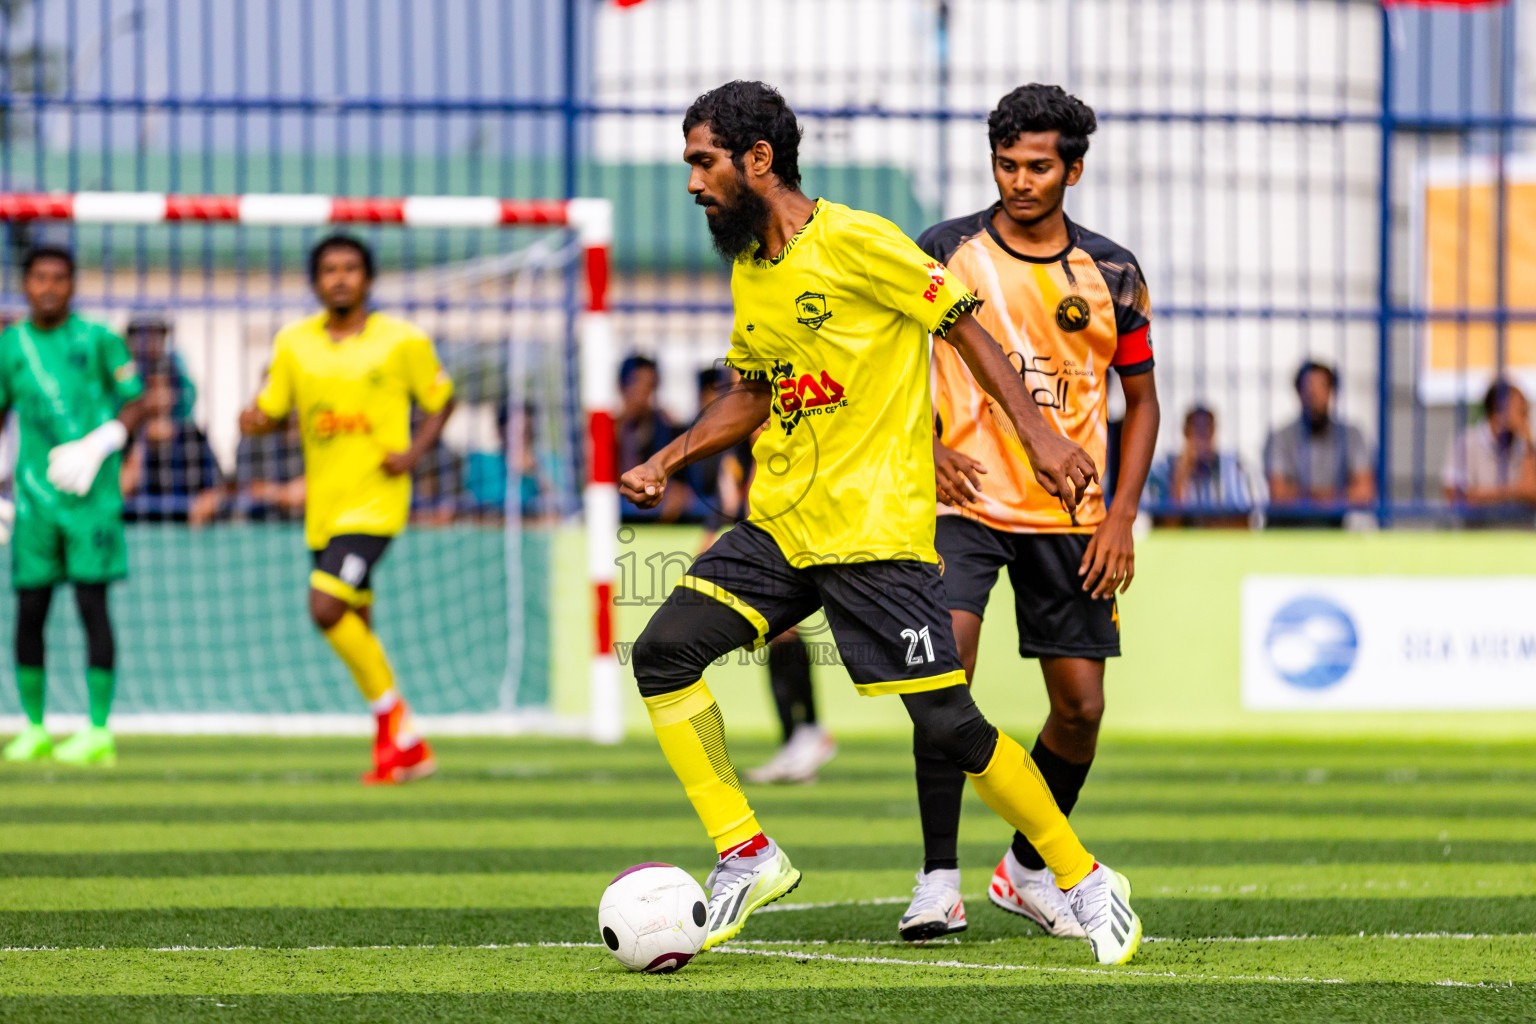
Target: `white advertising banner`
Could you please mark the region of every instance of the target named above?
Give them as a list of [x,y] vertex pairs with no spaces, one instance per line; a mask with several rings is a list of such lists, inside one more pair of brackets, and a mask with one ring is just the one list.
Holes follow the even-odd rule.
[[1246,709],[1263,711],[1422,710],[1536,710],[1536,577],[1246,576],[1242,588],[1242,703]]

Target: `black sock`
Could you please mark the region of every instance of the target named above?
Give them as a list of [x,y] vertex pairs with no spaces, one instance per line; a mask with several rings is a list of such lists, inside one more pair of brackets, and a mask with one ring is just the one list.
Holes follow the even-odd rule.
[[962,800],[966,782],[965,773],[926,739],[920,730],[914,730],[913,748],[919,805],[925,852],[924,872],[958,868],[957,842]]
[[809,652],[803,640],[797,635],[775,638],[769,645],[768,660],[771,689],[786,743],[798,724],[815,724],[816,716],[811,678]]
[[[1064,816],[1069,815],[1074,806],[1093,762],[1077,764],[1068,761],[1046,747],[1038,736],[1030,754]],[[1014,856],[1024,868],[1040,870],[1046,866],[1043,859],[1022,833],[1016,832],[1012,844]]]

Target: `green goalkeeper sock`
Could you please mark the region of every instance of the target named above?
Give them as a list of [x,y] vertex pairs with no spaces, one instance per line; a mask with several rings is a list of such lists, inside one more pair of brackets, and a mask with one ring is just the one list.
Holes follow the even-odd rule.
[[20,702],[27,717],[33,726],[41,725],[43,721],[45,697],[45,669],[41,666],[17,666],[17,679]]
[[106,725],[113,700],[115,685],[115,673],[113,669],[90,667],[87,671],[87,678],[90,718],[92,726],[100,728]]

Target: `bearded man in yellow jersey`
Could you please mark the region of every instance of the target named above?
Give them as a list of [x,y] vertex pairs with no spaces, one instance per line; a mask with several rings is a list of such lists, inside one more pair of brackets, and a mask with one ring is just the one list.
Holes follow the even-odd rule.
[[[944,561],[946,598],[967,679],[974,671],[983,614],[1001,568],[1012,581],[1020,656],[1039,660],[1051,707],[1031,755],[1063,813],[1071,813],[1093,760],[1103,706],[1106,659],[1121,654],[1116,594],[1130,585],[1135,564],[1131,528],[1152,457],[1160,418],[1150,341],[1148,292],[1137,261],[1127,249],[1070,221],[1062,211],[1066,189],[1077,182],[1096,120],[1091,109],[1056,86],[1031,84],[1005,95],[988,121],[998,202],[984,210],[926,230],[918,244],[984,300],[977,318],[997,339],[1054,430],[1085,448],[1100,465],[1106,459],[1108,370],[1117,371],[1127,402],[1113,504],[1095,482],[1075,509],[1040,487],[980,378],[943,345],[934,351],[935,458],[940,511],[934,543]],[[906,939],[930,939],[964,923],[956,849],[964,775],[919,732],[913,737],[926,864],[899,930]],[[996,906],[1032,919],[1051,935],[1075,938],[1083,934],[1038,846],[1018,831],[992,877],[988,895]]]
[[989,724],[972,701],[950,628],[933,536],[935,511],[929,374],[929,332],[951,345],[1010,416],[1040,484],[1073,508],[1098,474],[1082,449],[1050,429],[998,345],[972,316],[978,300],[889,221],[799,191],[797,120],[779,92],[759,82],[731,82],[696,99],[682,120],[690,191],[705,211],[717,249],[731,261],[735,320],[727,362],[743,376],[680,437],[620,479],[623,496],[644,508],[661,502],[669,477],[692,462],[732,447],[767,422],[752,452],[759,469],[749,497],[749,518],[715,540],[652,618],[632,649],[632,666],[660,744],[717,848],[719,859],[710,877],[706,950],[737,935],[751,911],[792,891],[801,874],[759,826],[728,757],[721,712],[701,675],[709,664],[736,648],[759,645],[822,608],[853,682],[866,695],[899,694],[918,730],[968,775],[985,802],[1044,852],[1102,963],[1123,963],[1135,952],[1141,933],[1123,876],[1097,864],[1075,835],[1022,747]]
[[[416,325],[368,309],[368,293],[376,271],[371,251],[358,239],[338,234],[321,240],[310,253],[310,282],[326,311],[285,326],[276,336],[265,388],[239,419],[243,433],[256,434],[280,429],[291,414],[299,417],[305,464],[306,496],[305,533],[313,558],[309,595],[309,616],[351,672],[377,719],[373,769],[362,776],[367,784],[396,784],[429,775],[436,767],[428,744],[415,734],[383,648],[371,628],[372,572],[393,537],[405,528],[410,508],[412,467],[436,445],[454,406],[452,382],[440,365],[430,338]],[[409,433],[412,401],[428,414],[413,439]]]

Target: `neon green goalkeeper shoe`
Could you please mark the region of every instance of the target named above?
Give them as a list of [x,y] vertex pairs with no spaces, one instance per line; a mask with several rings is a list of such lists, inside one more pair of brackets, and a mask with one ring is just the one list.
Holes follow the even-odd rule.
[[4,760],[12,762],[22,762],[46,758],[53,750],[52,740],[45,728],[40,725],[31,725],[23,732],[17,736],[4,748],[3,755]]
[[106,767],[116,766],[115,740],[109,730],[104,727],[91,726],[79,732],[53,749],[53,759],[62,763],[81,766],[98,765]]

